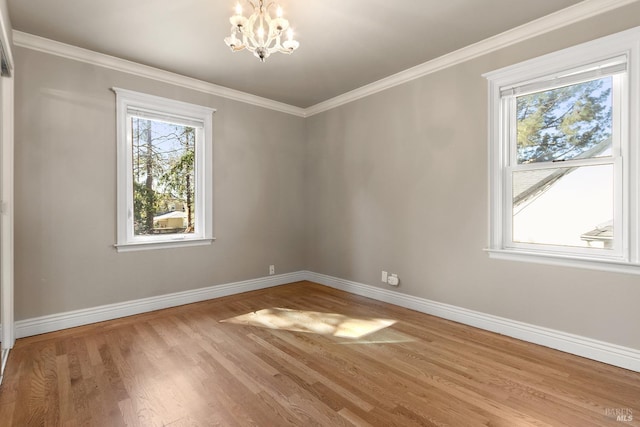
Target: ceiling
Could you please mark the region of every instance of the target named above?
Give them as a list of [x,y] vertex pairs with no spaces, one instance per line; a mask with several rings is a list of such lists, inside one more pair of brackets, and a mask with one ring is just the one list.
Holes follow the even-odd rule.
[[230,29],[229,19],[237,0],[7,0],[13,29],[140,63],[303,108],[308,107],[575,4],[581,0],[280,0],[281,4],[301,46],[291,55],[272,54],[264,64],[247,52],[232,53],[223,42]]

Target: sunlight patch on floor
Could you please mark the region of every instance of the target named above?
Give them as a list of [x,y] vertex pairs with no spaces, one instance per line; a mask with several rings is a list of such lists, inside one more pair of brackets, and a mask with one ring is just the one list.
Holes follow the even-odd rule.
[[381,330],[395,324],[395,320],[389,319],[367,318],[356,318],[339,314],[280,308],[271,308],[240,315],[220,322],[299,332],[304,332],[325,335],[331,335],[336,337],[357,339]]

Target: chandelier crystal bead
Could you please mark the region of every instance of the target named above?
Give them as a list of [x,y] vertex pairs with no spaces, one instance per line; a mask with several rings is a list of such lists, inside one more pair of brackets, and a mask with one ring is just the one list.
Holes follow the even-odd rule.
[[[248,18],[243,15],[243,9],[240,3],[236,3],[235,12],[229,19],[231,26],[230,36],[225,38],[224,41],[234,53],[246,49],[251,52],[263,63],[274,52],[290,54],[299,47],[299,42],[293,39],[293,31],[290,27],[288,21],[283,16],[283,9],[278,5],[274,17],[271,16],[270,9],[274,6],[273,2],[265,6],[263,0],[259,0],[256,4],[253,0],[246,0],[253,7],[253,12]],[[281,43],[282,34],[286,32],[287,39]]]

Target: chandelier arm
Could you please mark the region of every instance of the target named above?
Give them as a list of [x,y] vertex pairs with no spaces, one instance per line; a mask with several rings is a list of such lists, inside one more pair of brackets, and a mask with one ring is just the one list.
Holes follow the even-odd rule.
[[253,29],[257,16],[256,14],[252,14],[247,20],[246,25],[247,26],[243,28],[243,33],[245,30],[251,33],[253,33]]
[[[270,36],[264,44],[264,46],[270,49],[274,48],[280,45],[279,36]],[[272,45],[273,44],[275,45],[272,47],[268,47]],[[275,43],[272,42],[276,41],[275,42]]]
[[281,45],[280,34],[279,34],[274,38],[275,42],[274,48],[279,48],[283,47]]
[[252,51],[256,49],[254,48],[260,44],[256,41],[255,36],[254,25],[257,18],[257,15],[253,14],[249,19],[247,23],[246,31],[243,31],[243,35],[248,38],[249,43],[244,43],[253,47]]
[[249,49],[250,44],[248,42],[246,34],[245,35],[243,31],[242,35],[242,39],[243,47],[247,49]]

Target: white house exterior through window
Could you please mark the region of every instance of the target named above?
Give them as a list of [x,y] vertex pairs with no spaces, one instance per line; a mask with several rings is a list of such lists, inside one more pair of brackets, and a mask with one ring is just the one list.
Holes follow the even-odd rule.
[[485,74],[489,82],[490,213],[489,254],[497,258],[567,265],[607,270],[640,273],[638,198],[639,180],[639,65],[640,27]]

